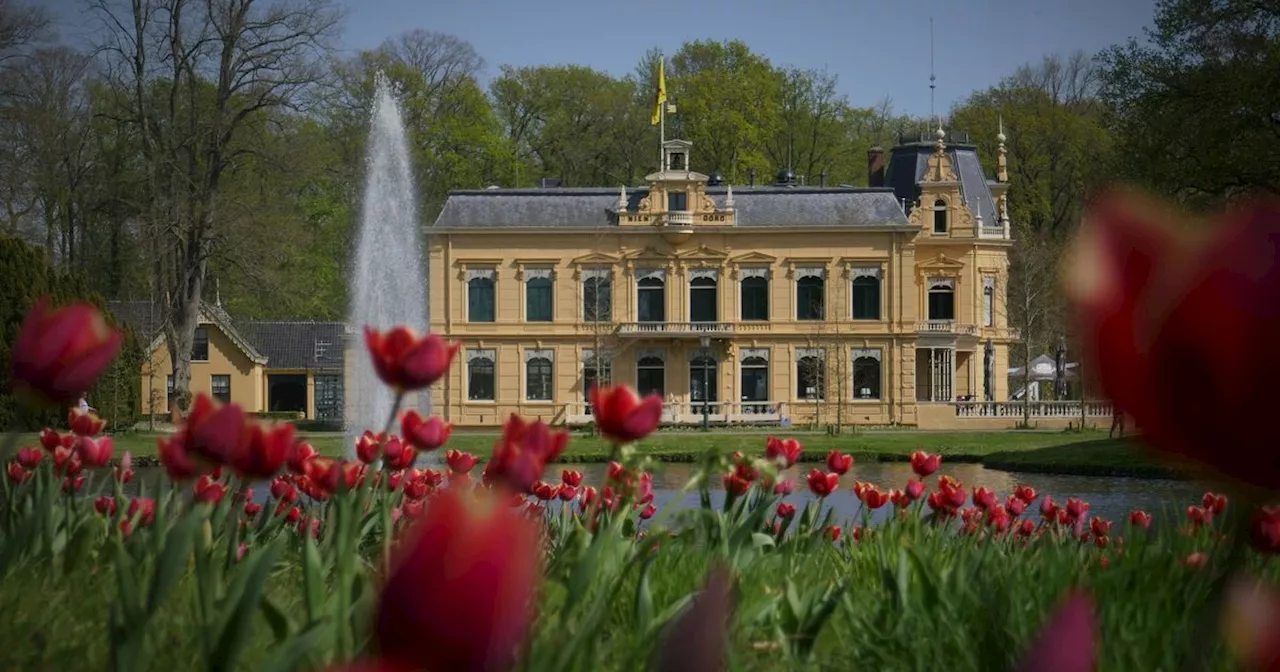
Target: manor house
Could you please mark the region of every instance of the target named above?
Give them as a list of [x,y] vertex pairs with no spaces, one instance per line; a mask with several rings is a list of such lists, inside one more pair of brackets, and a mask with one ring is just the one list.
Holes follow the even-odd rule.
[[431,329],[463,344],[458,363],[434,393],[434,410],[459,426],[497,426],[513,413],[566,425],[590,422],[588,391],[595,382],[624,383],[666,399],[665,423],[736,423],[914,425],[922,428],[1009,427],[1010,417],[987,417],[1008,398],[1009,349],[1019,336],[1008,324],[1006,293],[1010,236],[1004,139],[1001,135],[994,179],[989,179],[969,138],[939,129],[934,135],[902,140],[888,154],[876,147],[868,151],[868,186],[828,186],[825,178],[781,172],[772,183],[728,184],[716,171],[698,172],[696,147],[678,138],[662,144],[662,165],[637,187],[454,190],[428,232]]

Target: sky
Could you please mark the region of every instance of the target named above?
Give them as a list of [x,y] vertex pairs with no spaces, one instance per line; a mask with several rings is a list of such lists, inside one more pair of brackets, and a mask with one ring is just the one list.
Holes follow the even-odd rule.
[[[971,93],[992,86],[1021,65],[1054,53],[1093,52],[1143,36],[1143,28],[1151,25],[1155,0],[741,0],[698,0],[694,2],[643,2],[620,0],[337,0],[349,8],[341,47],[350,53],[374,47],[389,37],[417,28],[453,34],[470,42],[486,62],[483,78],[493,78],[502,66],[581,64],[619,76],[632,72],[647,50],[656,46],[670,56],[687,40],[741,40],[777,65],[827,70],[838,77],[838,88],[854,105],[871,106],[888,96],[896,112],[922,116],[931,114],[930,75],[930,17],[934,18],[933,63],[936,85],[933,109],[942,114]],[[59,15],[71,35],[83,17],[78,0],[45,0]]]

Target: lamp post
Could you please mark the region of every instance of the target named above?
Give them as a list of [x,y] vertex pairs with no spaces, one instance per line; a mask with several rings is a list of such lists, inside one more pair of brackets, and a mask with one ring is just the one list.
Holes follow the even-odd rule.
[[702,366],[702,389],[703,393],[702,406],[702,427],[703,431],[709,431],[709,385],[708,364],[710,360],[710,336],[704,335],[700,337],[703,357]]

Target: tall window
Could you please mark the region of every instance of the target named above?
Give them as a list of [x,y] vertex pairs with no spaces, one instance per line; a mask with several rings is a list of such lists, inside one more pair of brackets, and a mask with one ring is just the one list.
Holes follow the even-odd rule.
[[825,269],[818,267],[797,269],[796,273],[797,279],[797,303],[796,308],[797,320],[823,320],[825,313]]
[[205,362],[209,360],[209,335],[206,327],[197,327],[194,333],[191,355],[191,361],[200,362]]
[[936,278],[929,280],[928,299],[928,320],[954,320],[954,278]]
[[718,394],[717,362],[714,357],[699,354],[690,360],[689,376],[691,399],[694,405],[693,413],[702,413],[702,403],[707,402],[709,407],[706,411],[710,414],[719,414],[718,406],[710,406],[711,402],[718,402]]
[[916,352],[916,378],[917,400],[929,402],[949,402],[952,398],[952,385],[954,372],[952,350],[945,348],[919,348]]
[[554,354],[552,350],[546,349],[542,350],[525,350],[526,400],[535,401],[551,401],[553,397],[553,364]]
[[496,351],[491,349],[476,349],[467,352],[467,361],[468,399],[472,401],[495,401],[496,378],[495,373]]
[[[769,402],[770,391],[769,387],[769,349],[744,348],[741,352],[741,402]],[[767,404],[752,404],[744,403],[743,413],[768,413]]]
[[591,414],[590,397],[591,389],[598,384],[605,387],[611,383],[611,365],[606,355],[597,354],[595,350],[584,349],[583,356],[582,389],[584,400],[587,404],[587,413]]
[[935,200],[933,211],[933,233],[938,234],[943,234],[947,233],[948,225],[947,202],[941,199]]
[[690,322],[714,322],[718,320],[718,305],[717,294],[718,277],[716,269],[695,269],[690,272]]
[[995,298],[995,278],[991,276],[984,276],[983,281],[982,309],[983,311],[983,326],[990,327],[994,326]]
[[231,399],[231,379],[230,375],[211,375],[211,393],[213,398],[218,401],[224,403],[230,403]]
[[660,270],[645,271],[638,275],[638,321],[643,322],[665,322],[665,271]]
[[316,417],[319,420],[339,421],[343,419],[344,413],[344,386],[343,375],[315,375],[315,395]]
[[174,376],[171,374],[166,376],[166,410],[170,409],[173,403],[175,395],[175,389]]
[[881,399],[881,351],[877,349],[854,349],[852,353],[853,365],[853,391],[855,399]]
[[607,269],[588,269],[583,272],[583,311],[584,321],[591,322],[608,322],[612,321],[611,309],[612,305],[612,293],[611,272]]
[[881,290],[880,268],[854,268],[851,291],[852,297],[852,318],[856,320],[877,320],[881,318],[880,303]]
[[496,313],[495,306],[495,271],[491,269],[472,269],[467,271],[468,301],[468,310],[467,319],[471,322],[494,322]]
[[803,348],[797,350],[796,369],[796,398],[804,400],[825,400],[826,373],[824,352],[820,349]]
[[640,352],[637,362],[637,391],[641,397],[651,394],[657,394],[665,396],[665,363],[663,354],[659,351],[648,350]]
[[527,269],[525,273],[525,295],[526,301],[525,320],[531,322],[549,322],[553,320],[553,282],[551,269]]
[[769,306],[768,295],[769,289],[768,268],[747,268],[740,271],[741,278],[740,285],[740,320],[769,320]]
[[687,211],[687,192],[674,192],[668,192],[668,211],[676,212],[681,211]]

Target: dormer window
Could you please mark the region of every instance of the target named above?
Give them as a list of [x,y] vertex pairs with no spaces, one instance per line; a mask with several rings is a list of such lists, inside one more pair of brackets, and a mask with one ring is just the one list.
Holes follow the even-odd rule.
[[688,210],[687,205],[687,193],[682,191],[676,192],[668,192],[668,212],[683,212]]
[[669,170],[686,170],[685,161],[685,154],[682,152],[672,152],[669,156]]
[[947,214],[947,203],[941,199],[935,200],[933,211],[933,234],[946,234],[948,229]]

